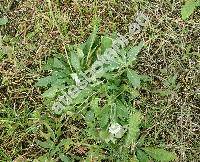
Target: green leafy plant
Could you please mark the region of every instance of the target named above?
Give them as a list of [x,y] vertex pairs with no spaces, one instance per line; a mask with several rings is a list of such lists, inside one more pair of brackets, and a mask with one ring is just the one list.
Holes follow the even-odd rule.
[[182,5],[181,13],[182,19],[185,20],[189,18],[190,16],[199,5],[200,7],[200,1],[198,0],[187,0],[183,6]]
[[[87,151],[85,151],[85,161],[103,160],[130,161],[137,161],[144,162],[153,159],[160,161],[170,161],[176,158],[174,154],[162,149],[145,147],[140,141],[140,130],[142,125],[143,117],[142,113],[133,105],[134,100],[139,96],[139,90],[147,81],[148,76],[139,75],[133,68],[136,63],[136,57],[144,45],[142,42],[135,46],[120,47],[114,58],[110,59],[111,55],[109,54],[104,56],[111,62],[103,64],[103,67],[95,72],[96,81],[89,84],[74,97],[72,103],[66,106],[58,115],[66,114],[70,117],[80,122],[84,122],[86,125],[81,131],[78,138],[79,142],[70,140],[72,145],[77,146],[83,146],[87,147]],[[94,28],[93,32],[86,42],[80,45],[70,46],[69,51],[70,57],[64,57],[49,59],[44,68],[46,70],[51,70],[51,75],[41,79],[35,84],[40,87],[49,88],[43,93],[43,97],[48,101],[50,107],[56,99],[62,96],[63,91],[66,92],[71,86],[76,85],[83,72],[88,70],[100,57],[104,55],[106,50],[112,47],[112,43],[115,39],[115,37],[103,36],[98,35],[98,28],[96,24]],[[63,142],[56,145],[50,140],[48,139],[44,142],[37,142],[40,146],[47,149],[54,154],[50,153],[50,157],[54,157],[56,150],[57,150],[63,146]],[[75,158],[69,151],[64,152],[71,160]]]
[[0,27],[2,25],[6,25],[8,22],[8,18],[6,17],[2,18],[0,18]]
[[67,151],[73,143],[74,142],[70,139],[66,139],[58,140],[59,136],[57,132],[54,132],[48,124],[45,124],[48,130],[48,133],[41,132],[42,137],[45,138],[45,141],[38,140],[36,141],[37,145],[46,150],[47,152],[47,153],[41,156],[37,159],[34,160],[37,161],[54,161],[54,159],[60,159],[65,162],[68,162],[70,160],[68,156],[64,154],[64,151]]

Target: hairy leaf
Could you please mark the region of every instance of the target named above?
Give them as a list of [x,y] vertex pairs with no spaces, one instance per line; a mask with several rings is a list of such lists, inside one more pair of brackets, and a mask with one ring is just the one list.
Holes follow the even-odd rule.
[[54,68],[65,69],[65,65],[57,58],[54,58],[53,68],[54,66]]
[[70,158],[62,153],[59,154],[60,159],[64,162],[70,162],[71,161]]
[[46,62],[46,64],[42,66],[42,70],[52,70],[54,67],[53,68],[54,60],[53,58],[49,58]]
[[97,117],[101,114],[101,108],[99,107],[99,103],[100,99],[98,98],[94,98],[91,102],[90,107],[91,105],[91,108],[95,114],[96,118]]
[[128,134],[127,135],[126,144],[129,145],[136,143],[136,141],[138,137],[138,135],[140,131],[140,126],[142,118],[142,116],[141,112],[137,111],[136,111],[132,113],[129,118]]
[[163,149],[157,148],[147,147],[142,149],[150,156],[154,159],[158,161],[168,162],[176,159],[176,155],[174,153],[167,151]]
[[127,53],[127,60],[128,64],[132,63],[135,59],[136,61],[136,58],[138,54],[141,50],[144,45],[143,41],[142,43],[141,41],[138,46],[135,46],[130,49]]
[[101,38],[101,52],[104,53],[106,49],[110,48],[111,46],[112,48],[112,39],[110,37],[104,36]]
[[43,142],[39,140],[36,141],[39,146],[43,148],[50,149],[54,147],[55,146],[53,141],[49,140],[48,140],[44,142]]
[[62,71],[54,71],[51,76],[49,76],[39,79],[38,81],[35,85],[39,87],[48,87],[49,85],[54,86],[61,85],[68,81],[69,83],[69,79],[66,74],[66,70],[65,73]]
[[131,69],[128,69],[127,72],[127,76],[130,82],[134,88],[138,88],[140,85],[140,77],[137,73],[137,72]]
[[49,76],[42,78],[38,80],[38,81],[35,85],[39,87],[46,87],[50,84],[51,84],[53,78],[51,77],[53,76]]
[[98,27],[95,25],[94,29],[92,33],[86,42],[84,50],[84,53],[87,54],[92,51],[91,50],[93,44],[95,40],[97,35]]
[[77,50],[77,54],[80,59],[82,59],[84,56],[83,49],[82,51],[81,47],[78,47]]
[[8,18],[6,17],[4,18],[0,18],[0,25],[6,25],[8,22]]
[[119,100],[117,101],[116,102],[116,111],[117,117],[121,119],[122,120],[127,119],[129,114],[128,109],[129,108],[125,105]]
[[78,54],[77,56],[77,52],[76,54],[73,50],[71,53],[71,58],[70,56],[71,60],[71,63],[73,67],[76,71],[76,72],[80,72],[81,70],[80,60]]
[[147,155],[144,151],[138,149],[136,153],[137,157],[139,161],[140,162],[149,162],[149,159]]
[[80,90],[82,89],[77,89],[77,91],[75,91],[74,95],[70,96],[73,98],[73,104],[80,104],[84,102],[88,97],[92,95],[93,91],[94,90],[90,87],[85,87],[87,88]]
[[110,116],[110,106],[107,106],[107,105],[103,107],[101,112],[102,112],[100,116],[98,116],[99,123],[101,128],[105,127],[108,123]]
[[[59,86],[54,86],[45,91],[42,95],[44,98],[54,98],[55,97],[57,92],[61,89],[63,89]],[[64,87],[63,86],[63,88],[64,88]]]
[[183,20],[184,20],[188,19],[190,15],[194,12],[195,8],[200,4],[195,0],[187,0],[183,6],[181,10],[181,15]]
[[83,51],[84,55],[87,56],[86,60],[86,64],[87,63],[92,53],[91,54],[92,50],[92,47],[97,37],[98,27],[98,22],[96,21],[94,25],[93,32],[92,33],[84,44]]

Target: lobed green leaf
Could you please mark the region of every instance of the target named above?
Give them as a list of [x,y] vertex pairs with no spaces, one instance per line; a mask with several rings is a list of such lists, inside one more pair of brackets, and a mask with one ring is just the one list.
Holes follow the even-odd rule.
[[185,20],[189,18],[192,13],[193,13],[195,9],[200,3],[200,2],[198,2],[195,0],[188,0],[184,3],[186,4],[182,6],[181,13],[182,19]]
[[147,147],[142,149],[150,156],[154,159],[158,161],[167,162],[171,161],[176,159],[176,155],[173,153],[160,148],[157,148]]
[[8,22],[8,18],[6,17],[2,18],[0,18],[0,27],[2,25],[6,25]]
[[142,120],[142,116],[141,112],[137,111],[136,111],[132,113],[129,118],[128,135],[127,133],[126,143],[128,146],[132,144],[135,144],[137,140],[139,132],[140,132],[140,125]]
[[136,88],[140,87],[140,77],[137,73],[137,72],[131,69],[128,69],[127,72],[127,78],[128,78],[130,83],[131,83],[134,88]]

